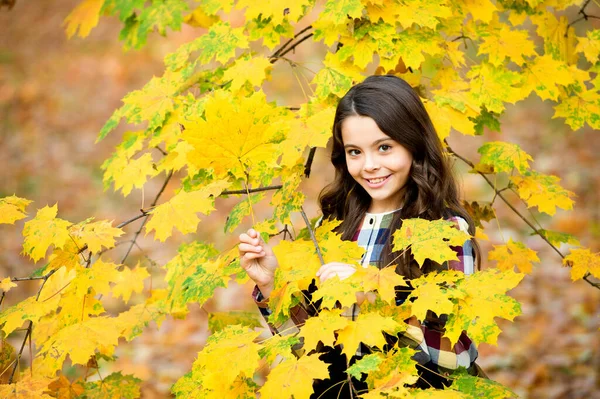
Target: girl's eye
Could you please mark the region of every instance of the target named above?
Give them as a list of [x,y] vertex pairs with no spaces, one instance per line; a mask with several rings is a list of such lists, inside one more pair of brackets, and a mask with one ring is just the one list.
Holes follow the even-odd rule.
[[391,147],[390,145],[383,144],[379,146],[379,151],[381,152],[385,152],[392,148]]
[[350,156],[356,156],[360,154],[360,151],[355,149],[351,149],[347,151]]

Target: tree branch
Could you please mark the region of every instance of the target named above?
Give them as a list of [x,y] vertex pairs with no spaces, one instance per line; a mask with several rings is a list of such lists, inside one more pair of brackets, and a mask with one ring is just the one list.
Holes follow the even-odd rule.
[[289,44],[298,37],[307,31],[311,29],[312,29],[312,25],[310,25],[305,28],[296,34],[295,34],[293,38],[290,39],[272,55],[268,58],[278,58],[280,55],[282,51],[284,51]]
[[301,206],[300,211],[302,216],[309,232],[314,245],[318,256],[322,266],[323,265],[326,264],[325,263],[319,246],[309,220],[305,212]]
[[316,147],[311,147],[310,151],[305,164],[304,174],[306,178],[310,177],[311,169],[315,154],[316,150]]
[[246,190],[247,189],[239,190],[234,190],[224,191],[219,195],[229,195],[246,194],[250,193],[281,189],[284,186],[280,185],[272,185],[274,186],[269,186],[250,189]]
[[274,63],[282,57],[284,56],[291,51],[293,51],[297,46],[314,35],[315,34],[311,33],[302,38],[280,54],[278,54],[276,58],[271,58],[270,62],[273,64]]
[[[19,361],[22,355],[27,339],[31,337],[32,327],[33,323],[30,319],[28,324],[27,331],[18,354],[15,360],[15,364],[8,382],[8,385],[12,383],[14,376],[19,365]],[[44,279],[37,293],[36,300],[37,302],[41,294],[42,289],[44,288],[45,284],[49,277],[53,275],[56,271],[56,268],[40,278],[22,278],[20,279],[16,278],[11,280],[14,281],[28,280],[39,279]]]
[[[149,214],[142,210],[142,212],[144,219],[141,224],[137,232],[135,233],[130,245],[126,253],[122,259],[120,263],[123,264],[129,255],[133,247],[136,243],[136,241],[140,234],[148,219]],[[173,170],[167,176],[162,186],[155,197],[151,205],[151,208],[156,206],[159,199],[173,175]]]

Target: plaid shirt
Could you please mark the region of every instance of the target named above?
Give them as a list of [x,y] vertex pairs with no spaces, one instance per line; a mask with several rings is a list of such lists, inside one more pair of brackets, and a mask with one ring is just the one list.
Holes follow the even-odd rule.
[[[414,358],[418,363],[424,365],[431,362],[443,369],[453,370],[462,367],[468,368],[472,366],[478,356],[478,352],[474,343],[463,333],[452,349],[442,337],[446,316],[435,317],[430,313],[425,321],[419,326],[409,324],[408,329],[392,340],[399,340],[402,345],[411,347],[418,350]],[[379,266],[383,247],[390,234],[390,225],[395,211],[377,214],[367,213],[361,226],[353,238],[365,251],[362,261],[363,266],[373,265]],[[277,335],[281,331],[284,336],[297,333],[308,317],[313,315],[302,304],[290,309],[290,319],[281,325],[276,326],[269,324],[272,333]],[[470,274],[474,272],[474,260],[472,244],[469,239],[463,246],[452,248],[457,253],[458,261],[451,261],[443,265],[447,268]],[[267,319],[271,312],[268,305],[268,299],[264,299],[257,286],[254,288],[253,297],[262,315]],[[468,231],[468,223],[460,217],[452,217],[446,220],[454,222],[456,227],[462,231]],[[355,320],[359,313],[359,306],[354,305],[349,309],[342,314]],[[362,344],[355,356],[362,356],[365,349]],[[396,305],[402,304],[404,299],[396,298]],[[297,351],[297,355],[301,354],[302,350]]]

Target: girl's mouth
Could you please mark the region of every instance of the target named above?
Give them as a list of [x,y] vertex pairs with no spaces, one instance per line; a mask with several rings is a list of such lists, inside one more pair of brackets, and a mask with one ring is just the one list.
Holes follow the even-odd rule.
[[389,174],[388,176],[375,178],[367,179],[365,179],[367,182],[369,186],[374,188],[382,186],[387,180],[390,176]]

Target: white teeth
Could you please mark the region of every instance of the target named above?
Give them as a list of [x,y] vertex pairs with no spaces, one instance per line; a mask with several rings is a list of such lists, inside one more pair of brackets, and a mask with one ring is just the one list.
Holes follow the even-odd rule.
[[385,180],[387,178],[378,178],[376,179],[368,179],[369,182],[373,184],[377,184]]

